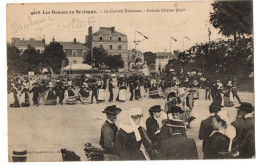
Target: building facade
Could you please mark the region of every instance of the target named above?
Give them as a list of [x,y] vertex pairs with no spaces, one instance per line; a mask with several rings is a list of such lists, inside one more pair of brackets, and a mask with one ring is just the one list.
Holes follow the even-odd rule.
[[124,61],[124,69],[127,69],[128,67],[128,44],[127,35],[126,35],[115,30],[115,27],[100,27],[98,32],[92,33],[93,31],[92,27],[89,27],[88,34],[88,36],[86,36],[86,46],[87,44],[88,48],[101,47],[105,49],[108,53],[110,55],[121,55],[121,56]]
[[18,38],[12,38],[11,44],[17,47],[20,51],[20,55],[24,53],[24,51],[29,47],[27,46],[34,47],[36,50],[38,54],[43,53],[43,52],[45,48],[45,41],[44,37],[42,40],[36,40],[33,38],[29,38],[29,40],[22,39]]
[[89,49],[82,43],[76,41],[76,38],[74,38],[73,42],[59,42],[63,47],[63,49],[67,58],[68,58],[69,62],[69,64],[82,64],[84,60],[84,56],[88,53]]

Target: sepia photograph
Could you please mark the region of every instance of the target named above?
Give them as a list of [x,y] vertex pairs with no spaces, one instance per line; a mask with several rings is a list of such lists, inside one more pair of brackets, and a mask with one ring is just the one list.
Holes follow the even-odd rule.
[[7,88],[5,92],[7,98],[8,162],[122,161],[151,160],[187,160],[256,159],[255,149],[254,56],[253,6],[253,0],[197,1],[106,2],[28,3],[6,3],[6,44]]

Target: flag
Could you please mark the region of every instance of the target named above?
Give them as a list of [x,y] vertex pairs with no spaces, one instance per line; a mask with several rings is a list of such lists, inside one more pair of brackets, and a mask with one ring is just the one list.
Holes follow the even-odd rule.
[[191,40],[187,37],[183,37],[186,38],[187,40]]
[[210,41],[211,32],[210,28],[208,28],[208,35]]
[[132,41],[137,45],[138,45],[137,41]]
[[171,37],[176,43],[177,41],[177,39],[176,39],[172,37]]
[[149,39],[149,38],[140,32],[139,31],[135,31],[144,37],[145,39]]

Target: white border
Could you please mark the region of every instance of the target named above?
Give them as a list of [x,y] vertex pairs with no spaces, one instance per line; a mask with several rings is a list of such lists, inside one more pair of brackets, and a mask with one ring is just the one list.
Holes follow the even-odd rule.
[[[6,19],[6,3],[39,3],[62,2],[109,2],[109,0],[78,0],[74,1],[70,0],[11,0],[1,0],[0,3],[1,34],[0,51],[1,49],[0,70],[0,77],[1,75],[0,84],[0,93],[1,91],[0,100],[0,146],[0,165],[11,165],[16,163],[8,163],[8,159],[7,128],[7,112],[6,81]],[[238,166],[253,165],[259,165],[259,158],[260,153],[258,153],[260,149],[259,144],[260,139],[259,134],[259,123],[258,119],[259,115],[258,104],[257,100],[255,100],[256,124],[256,156],[257,156],[255,160],[215,160],[201,161],[203,160],[195,161],[148,161],[138,162],[134,161],[128,162],[80,162],[66,163],[62,162],[28,163],[19,163],[19,165],[40,165],[38,166],[46,165],[50,166],[55,165],[65,165],[69,166],[73,165],[78,165],[82,166],[89,165],[94,166],[98,165],[117,166],[122,166],[122,164],[126,166],[135,165],[139,165],[144,164],[157,166],[160,165],[179,165],[183,166],[188,165],[188,166],[197,165],[213,166],[222,165],[234,165]],[[259,20],[260,14],[259,16],[260,0],[254,0],[254,42],[255,74],[255,99],[259,99],[258,95],[259,89],[259,73],[260,66],[259,64],[260,60],[260,56],[259,47],[260,49],[259,40],[259,29],[260,31]],[[137,0],[111,0],[115,2],[122,1],[139,1]],[[142,1],[148,1],[144,0]],[[151,0],[149,1],[155,1]]]

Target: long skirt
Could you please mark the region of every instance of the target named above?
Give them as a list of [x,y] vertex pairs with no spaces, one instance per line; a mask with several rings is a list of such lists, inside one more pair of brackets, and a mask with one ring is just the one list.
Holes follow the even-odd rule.
[[185,124],[187,124],[194,120],[195,118],[194,113],[193,115],[192,110],[188,109],[185,109],[185,112],[181,115],[183,115],[183,120]]
[[224,96],[224,106],[227,107],[233,107],[234,105],[234,104],[230,99],[229,97]]
[[24,92],[21,98],[22,101],[25,101],[23,102],[21,102],[21,107],[29,107],[30,105],[30,100],[29,95],[25,92]]
[[20,104],[16,93],[12,92],[10,95],[10,104],[11,102],[10,107],[20,107]]
[[126,90],[124,89],[119,90],[119,94],[118,92],[119,98],[118,96],[119,101],[120,101],[124,102],[126,97],[125,96]]
[[199,98],[199,92],[197,88],[196,89],[196,90],[193,95],[194,100],[200,99]]
[[100,89],[102,88],[98,89],[98,100],[101,101],[105,101],[104,89]]
[[89,97],[90,99],[89,94],[87,96],[86,94],[84,95],[80,93],[79,94],[79,98],[81,102],[85,104],[85,103],[89,103]]
[[149,91],[149,98],[159,98],[159,92],[157,88],[151,88]]
[[68,90],[67,94],[68,92],[68,96],[66,100],[66,104],[71,105],[76,104],[77,100],[77,96],[76,98],[75,94],[73,90]]
[[45,105],[56,105],[57,104],[56,97],[56,96],[53,91],[49,91],[47,94],[47,99],[46,97]]

